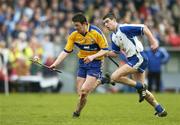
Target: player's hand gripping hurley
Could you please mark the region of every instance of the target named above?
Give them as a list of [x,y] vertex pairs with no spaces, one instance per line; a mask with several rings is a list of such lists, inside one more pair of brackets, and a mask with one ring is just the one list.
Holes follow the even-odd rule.
[[61,73],[63,72],[55,68],[51,68],[48,66],[39,62],[38,60],[40,60],[36,57],[32,58],[34,59],[30,59],[31,62],[35,64],[48,69],[52,71],[59,72],[57,73]]

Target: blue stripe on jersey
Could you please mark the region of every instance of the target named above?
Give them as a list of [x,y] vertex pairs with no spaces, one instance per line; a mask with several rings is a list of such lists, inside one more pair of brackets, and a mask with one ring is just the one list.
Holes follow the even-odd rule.
[[134,38],[126,37],[133,43],[136,47],[136,44]]
[[115,53],[119,53],[120,49],[112,40],[111,48],[112,46],[112,49]]
[[123,26],[120,26],[120,28],[121,32],[125,33],[125,35],[131,38],[135,36],[138,36],[143,34],[143,26],[137,25],[127,25]]
[[91,51],[95,51],[100,50],[100,46],[99,48],[98,44],[91,44],[83,45],[76,43],[74,44],[82,50]]
[[91,30],[95,30],[96,31],[102,35],[103,34],[101,30],[96,26],[94,25],[90,25],[89,32]]
[[107,48],[102,48],[102,50],[110,50]]
[[120,50],[120,49],[112,40],[112,35],[114,34],[110,34],[111,44],[111,49],[117,54],[119,54]]

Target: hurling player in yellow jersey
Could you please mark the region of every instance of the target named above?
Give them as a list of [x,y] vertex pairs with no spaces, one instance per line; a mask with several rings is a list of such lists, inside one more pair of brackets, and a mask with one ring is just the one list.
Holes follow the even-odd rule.
[[107,54],[108,50],[108,46],[107,41],[102,32],[99,28],[95,26],[88,23],[86,18],[83,14],[79,13],[73,16],[72,20],[74,25],[74,29],[70,34],[68,38],[67,43],[64,49],[65,50],[61,52],[58,57],[55,61],[50,67],[50,68],[54,68],[58,65],[73,51],[74,45],[76,45],[79,49],[78,58],[79,56],[79,68],[77,74],[77,92],[79,96],[79,100],[75,112],[73,112],[73,117],[79,117],[80,115],[81,110],[82,110],[86,103],[88,94],[97,86],[97,79],[101,77],[102,72],[101,71],[102,60],[104,55]]

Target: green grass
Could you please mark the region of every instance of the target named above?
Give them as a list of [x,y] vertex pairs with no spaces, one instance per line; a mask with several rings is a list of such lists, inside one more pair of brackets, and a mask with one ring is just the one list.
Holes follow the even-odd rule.
[[91,94],[88,99],[88,102],[79,119],[72,119],[72,113],[76,105],[77,99],[77,95],[73,94],[47,94],[42,93],[38,94],[12,94],[9,96],[0,95],[0,125],[180,125],[180,94],[157,94],[155,95],[158,99],[166,108],[168,112],[168,117],[164,118],[159,118],[154,116],[154,109],[145,102],[141,103],[138,103],[138,96],[135,94]]

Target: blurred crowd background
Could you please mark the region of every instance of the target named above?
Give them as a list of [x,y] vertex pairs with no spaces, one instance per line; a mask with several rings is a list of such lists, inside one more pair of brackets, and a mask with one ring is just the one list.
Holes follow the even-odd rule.
[[[71,19],[75,12],[83,12],[87,17],[89,22],[101,28],[109,41],[108,31],[104,27],[102,21],[102,17],[110,11],[112,11],[117,17],[119,23],[133,23],[137,24],[142,23],[146,24],[151,30],[161,46],[165,47],[170,53],[174,60],[163,72],[175,73],[176,75],[180,73],[179,57],[180,45],[180,0],[0,0],[0,52],[1,56],[0,71],[0,80],[2,84],[5,78],[7,78],[9,82],[14,81],[20,76],[34,75],[45,76],[52,76],[52,72],[48,72],[33,64],[28,60],[36,55],[40,57],[42,63],[50,65],[57,56],[58,56],[59,52],[63,50],[69,30],[73,27]],[[74,76],[76,72],[77,62],[76,54],[73,53],[59,68],[68,72]],[[105,71],[111,71],[112,69],[106,67],[112,67],[110,62],[107,61]],[[146,38],[142,37],[143,44],[147,47],[148,43]],[[69,67],[73,62],[74,66]]]

